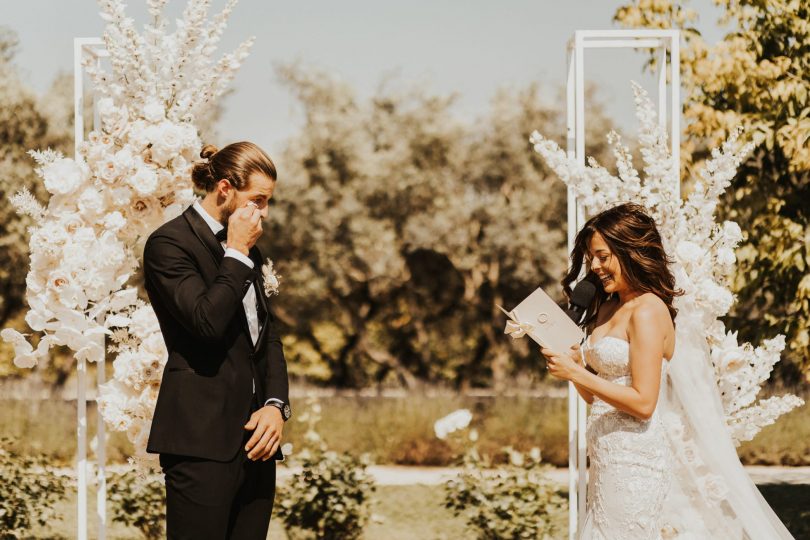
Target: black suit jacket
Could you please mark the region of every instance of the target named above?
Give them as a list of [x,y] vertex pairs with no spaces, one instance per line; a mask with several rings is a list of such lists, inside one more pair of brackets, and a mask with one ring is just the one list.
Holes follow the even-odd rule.
[[[224,250],[207,224],[192,206],[181,215],[152,232],[145,245],[144,256],[145,287],[159,322],[168,351],[168,360],[164,371],[147,446],[147,452],[173,454],[222,461],[230,461],[242,446],[252,403],[262,404],[271,397],[289,403],[287,370],[281,342],[264,292],[261,271],[262,257],[257,247],[252,248],[249,254],[254,263],[254,270],[233,257],[224,257]],[[260,332],[256,345],[251,340],[242,300],[249,286],[256,287]],[[253,379],[256,384],[256,396],[252,391]]]

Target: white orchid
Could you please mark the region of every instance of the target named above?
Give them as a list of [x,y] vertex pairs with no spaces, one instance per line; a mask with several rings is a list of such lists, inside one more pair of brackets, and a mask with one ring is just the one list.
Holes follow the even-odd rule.
[[736,130],[720,148],[712,151],[712,157],[699,172],[690,195],[683,202],[674,192],[679,173],[668,150],[666,132],[658,123],[653,105],[646,92],[638,85],[633,83],[639,129],[639,140],[645,175],[643,183],[633,165],[630,153],[615,133],[607,135],[617,161],[618,176],[612,175],[592,160],[585,167],[570,157],[555,143],[536,132],[530,137],[535,149],[575,194],[590,215],[620,203],[630,201],[642,204],[656,221],[666,250],[676,259],[674,270],[677,286],[685,291],[684,304],[692,306],[705,324],[718,386],[721,393],[727,424],[736,443],[749,440],[763,427],[774,422],[777,417],[802,404],[802,400],[790,394],[755,402],[761,386],[768,378],[784,347],[784,335],[768,340],[760,347],[737,343],[737,332],[727,332],[719,318],[727,314],[736,299],[728,287],[736,260],[734,249],[743,236],[740,226],[732,221],[716,224],[715,212],[720,198],[734,177],[741,162],[752,149],[752,144],[739,144],[740,130]]

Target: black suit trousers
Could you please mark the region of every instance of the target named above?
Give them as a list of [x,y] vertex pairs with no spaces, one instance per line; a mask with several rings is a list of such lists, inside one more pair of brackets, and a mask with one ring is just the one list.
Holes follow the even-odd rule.
[[225,462],[168,454],[160,454],[160,463],[164,473],[167,498],[167,539],[172,540],[266,540],[275,492],[276,469],[274,460],[253,461],[248,458],[243,446],[253,433],[246,431],[243,443],[233,460]]

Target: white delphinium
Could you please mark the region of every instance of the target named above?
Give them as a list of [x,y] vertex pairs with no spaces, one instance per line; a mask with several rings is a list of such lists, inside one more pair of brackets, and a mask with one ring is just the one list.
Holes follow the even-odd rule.
[[99,124],[80,144],[74,160],[51,150],[29,152],[37,163],[37,171],[51,197],[44,209],[26,190],[11,198],[16,210],[34,218],[30,241],[31,264],[26,278],[28,311],[25,318],[32,330],[41,333],[36,349],[22,333],[6,328],[0,337],[14,346],[16,365],[30,368],[47,358],[49,347],[60,345],[72,348],[77,359],[97,361],[103,358],[106,337],[108,350],[119,354],[113,363],[113,378],[100,388],[99,410],[113,430],[125,431],[135,446],[134,462],[153,465],[156,461],[144,453],[156,397],[167,355],[153,309],[138,299],[137,289],[125,285],[138,267],[143,241],[162,223],[177,216],[195,200],[189,172],[201,145],[197,128],[208,119],[218,97],[222,95],[248,53],[252,37],[218,60],[214,56],[228,17],[236,2],[230,0],[221,12],[208,21],[209,0],[190,0],[172,33],[162,12],[167,0],[146,0],[151,20],[139,34],[122,0],[99,0],[101,15],[106,22],[104,41],[109,57],[109,69],[88,57],[84,66],[94,86]]
[[656,221],[665,249],[675,260],[674,271],[677,286],[686,292],[680,300],[695,309],[707,328],[707,341],[711,348],[711,356],[728,426],[735,443],[749,440],[763,427],[774,422],[777,417],[804,403],[797,396],[786,395],[755,402],[762,385],[767,380],[785,345],[783,335],[766,341],[760,347],[738,342],[736,332],[727,332],[719,318],[727,314],[736,299],[728,287],[736,260],[734,250],[743,237],[739,226],[730,220],[718,225],[715,214],[720,198],[732,181],[740,164],[753,148],[752,143],[740,144],[741,130],[735,130],[699,171],[691,193],[683,202],[675,192],[680,173],[667,148],[666,132],[657,120],[655,111],[647,93],[638,85],[633,83],[645,178],[641,181],[627,149],[617,134],[610,133],[607,140],[613,147],[619,175],[615,177],[590,159],[588,167],[571,158],[554,142],[535,132],[530,136],[535,149],[573,192],[590,215],[624,202],[635,202],[643,205]]

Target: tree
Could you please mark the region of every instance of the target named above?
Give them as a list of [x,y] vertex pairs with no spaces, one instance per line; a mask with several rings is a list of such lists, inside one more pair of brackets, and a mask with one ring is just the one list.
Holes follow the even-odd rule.
[[[34,172],[33,161],[27,154],[28,149],[42,147],[50,147],[66,153],[72,150],[72,77],[63,75],[57,77],[48,91],[43,96],[36,96],[21,80],[13,62],[17,46],[17,37],[12,31],[0,28],[0,323],[4,324],[18,314],[23,305],[26,272],[28,268],[28,228],[32,223],[31,217],[18,215],[8,198],[25,186],[43,203],[48,195]],[[60,359],[55,359],[51,375],[59,382],[64,382],[69,370]],[[0,375],[14,369],[10,363],[0,366]]]
[[34,174],[32,160],[26,155],[29,148],[48,147],[65,151],[72,145],[72,79],[64,76],[58,77],[49,91],[40,99],[21,82],[13,63],[17,42],[16,36],[10,30],[0,30],[0,244],[3,248],[0,252],[0,323],[4,322],[22,306],[22,299],[25,288],[25,277],[28,264],[28,240],[27,227],[32,223],[28,216],[19,216],[10,204],[9,197],[25,186],[41,200],[45,200],[46,192]]
[[724,11],[721,22],[731,25],[730,32],[716,45],[707,44],[692,25],[698,16],[683,3],[672,0],[634,0],[616,10],[615,20],[624,27],[683,28],[685,41],[682,58],[682,83],[685,91],[684,112],[688,142],[684,152],[683,176],[688,178],[695,165],[706,158],[706,148],[715,146],[741,125],[757,147],[732,184],[721,213],[740,224],[747,235],[737,251],[739,273],[733,286],[740,299],[730,316],[729,325],[740,330],[741,339],[755,341],[778,332],[787,335],[786,361],[778,364],[782,378],[795,383],[801,373],[810,381],[810,190],[810,34],[810,5],[797,0],[773,0],[767,3],[750,0],[714,0]]
[[[469,126],[452,114],[453,97],[434,96],[420,89],[383,89],[365,102],[357,98],[350,88],[325,74],[284,66],[278,72],[302,103],[307,123],[280,159],[281,178],[265,251],[272,254],[284,279],[281,315],[292,337],[285,341],[295,373],[342,386],[394,383],[412,387],[423,381],[500,386],[513,370],[539,357],[525,342],[514,345],[502,335],[504,319],[494,304],[512,305],[538,286],[555,286],[565,270],[565,188],[543,166],[527,140],[532,130],[541,126],[560,134],[563,122],[562,111],[542,104],[537,85],[517,92],[500,92],[494,99],[490,116]],[[605,130],[603,117],[595,113],[592,130]],[[602,146],[588,148],[602,158]]]

